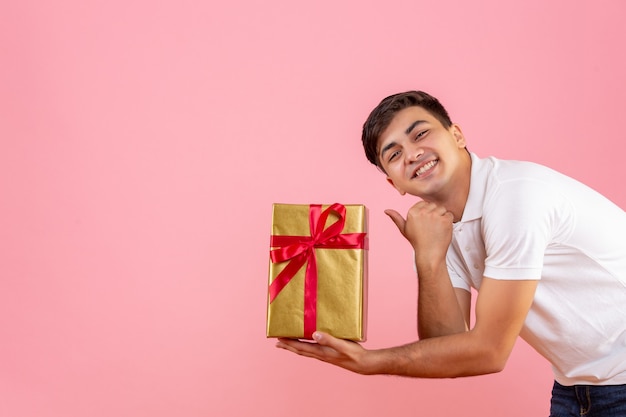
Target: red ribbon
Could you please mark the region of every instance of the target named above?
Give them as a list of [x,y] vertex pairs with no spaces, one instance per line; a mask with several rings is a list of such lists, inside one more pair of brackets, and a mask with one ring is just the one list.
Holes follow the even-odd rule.
[[[290,281],[306,262],[307,263],[304,288],[304,338],[311,339],[316,327],[317,281],[317,269],[315,248],[356,249],[361,249],[365,247],[365,233],[359,233],[341,234],[345,224],[346,207],[336,202],[322,212],[321,205],[313,204],[309,206],[309,220],[311,236],[290,236],[272,235],[270,239],[270,246],[276,248],[271,250],[270,257],[273,263],[283,262],[289,260],[287,265],[272,282],[269,287],[270,304],[280,292]],[[325,228],[326,222],[332,211],[340,217],[333,223]]]

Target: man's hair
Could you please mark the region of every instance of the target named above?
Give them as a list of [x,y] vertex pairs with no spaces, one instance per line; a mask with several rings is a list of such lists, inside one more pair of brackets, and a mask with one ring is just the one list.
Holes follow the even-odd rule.
[[423,108],[435,117],[446,128],[450,128],[452,123],[446,110],[436,98],[422,91],[407,91],[409,92],[398,93],[384,98],[380,103],[370,114],[363,126],[362,137],[362,142],[367,159],[373,164],[382,169],[378,156],[377,144],[380,136],[389,125],[396,114],[407,107],[416,106]]

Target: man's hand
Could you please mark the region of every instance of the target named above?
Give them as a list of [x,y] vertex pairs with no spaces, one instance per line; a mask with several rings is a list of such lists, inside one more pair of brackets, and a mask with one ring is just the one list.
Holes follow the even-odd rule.
[[417,256],[423,259],[444,261],[449,246],[452,238],[452,232],[453,214],[444,207],[425,201],[420,201],[411,207],[407,214],[406,220],[397,211],[389,209],[384,212],[390,217],[404,237],[410,242],[414,249]]
[[316,343],[299,341],[300,340],[280,338],[276,344],[276,347],[288,350],[302,356],[314,358],[343,368],[363,375],[375,373],[368,357],[372,352],[365,349],[359,344],[355,342],[336,338],[326,333],[320,332],[315,332],[313,336]]

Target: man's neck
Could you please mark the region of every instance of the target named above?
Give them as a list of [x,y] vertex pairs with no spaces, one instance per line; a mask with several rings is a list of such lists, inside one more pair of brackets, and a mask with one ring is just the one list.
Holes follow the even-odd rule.
[[457,222],[461,220],[468,199],[471,179],[471,169],[472,163],[469,151],[464,150],[462,157],[462,162],[450,184],[450,188],[446,189],[442,201],[433,201],[445,207],[448,211],[452,213],[454,217],[453,221]]

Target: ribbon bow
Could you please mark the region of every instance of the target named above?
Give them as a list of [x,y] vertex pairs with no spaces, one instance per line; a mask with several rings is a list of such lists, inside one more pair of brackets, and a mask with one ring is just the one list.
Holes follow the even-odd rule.
[[[316,327],[317,281],[317,269],[315,248],[356,249],[365,248],[365,233],[359,233],[341,234],[345,224],[346,207],[336,202],[322,212],[321,205],[313,204],[309,206],[309,221],[311,236],[292,236],[272,235],[270,239],[270,246],[276,248],[271,250],[270,257],[273,263],[289,261],[287,265],[272,282],[269,287],[270,304],[290,281],[306,262],[307,263],[304,288],[304,338],[311,339]],[[326,222],[332,211],[338,215],[338,220],[325,228]]]

